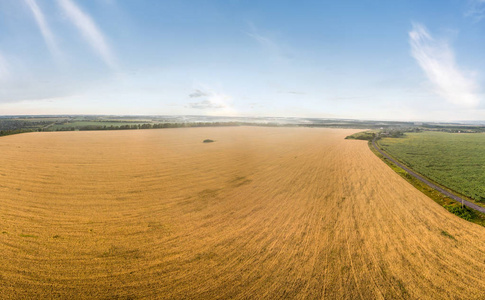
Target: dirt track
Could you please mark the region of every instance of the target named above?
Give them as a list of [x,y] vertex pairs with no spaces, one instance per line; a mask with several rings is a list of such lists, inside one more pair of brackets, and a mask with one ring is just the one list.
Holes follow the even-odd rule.
[[[485,229],[454,216],[403,180],[370,151],[365,141],[343,140],[352,130],[305,128],[242,128],[206,128],[97,132],[35,133],[0,138],[0,289],[3,298],[208,298],[248,298],[445,299],[483,299],[485,288]],[[214,139],[216,143],[202,144],[205,138]]]

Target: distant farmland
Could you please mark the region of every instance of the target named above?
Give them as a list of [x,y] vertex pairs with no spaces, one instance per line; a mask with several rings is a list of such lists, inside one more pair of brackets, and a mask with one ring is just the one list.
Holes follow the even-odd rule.
[[418,172],[433,180],[462,194],[485,204],[485,134],[481,133],[455,133],[433,132],[424,132],[420,133],[406,133],[405,137],[397,139],[387,138],[378,141],[382,148]]
[[[483,299],[485,288],[485,228],[463,220],[445,210],[405,181],[370,151],[365,141],[343,139],[358,130],[313,128],[222,127],[218,128],[187,128],[156,130],[49,132],[19,134],[0,138],[0,257],[0,290],[2,298],[69,298],[134,299],[138,298],[241,299],[253,298],[404,299]],[[209,138],[214,143],[202,143]]]

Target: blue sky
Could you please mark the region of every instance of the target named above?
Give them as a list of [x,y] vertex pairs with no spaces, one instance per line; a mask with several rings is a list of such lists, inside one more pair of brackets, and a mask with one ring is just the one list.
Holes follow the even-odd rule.
[[217,1],[105,0],[0,0],[0,115],[35,114],[118,114],[280,116],[393,120],[485,120],[485,54],[485,0],[400,1],[263,1],[223,0]]

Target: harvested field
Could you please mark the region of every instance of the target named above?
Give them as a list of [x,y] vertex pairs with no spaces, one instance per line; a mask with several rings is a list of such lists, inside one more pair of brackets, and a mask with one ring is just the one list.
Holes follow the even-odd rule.
[[[93,132],[30,133],[0,138],[0,289],[2,298],[208,298],[242,298],[451,299],[485,299],[485,228],[456,217],[415,189],[376,157],[364,141],[343,139],[357,130],[299,128],[235,127]],[[201,143],[205,139],[214,139],[216,143]]]

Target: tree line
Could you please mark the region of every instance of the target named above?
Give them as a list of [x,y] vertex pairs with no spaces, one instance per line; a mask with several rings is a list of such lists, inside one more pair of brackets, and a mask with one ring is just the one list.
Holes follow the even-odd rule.
[[237,122],[190,122],[186,123],[157,123],[153,124],[149,123],[139,124],[112,125],[93,125],[71,126],[67,126],[60,128],[55,129],[55,131],[73,131],[77,130],[82,131],[105,130],[125,130],[148,129],[173,128],[194,127],[208,127],[229,126],[233,126],[250,125],[245,123]]

